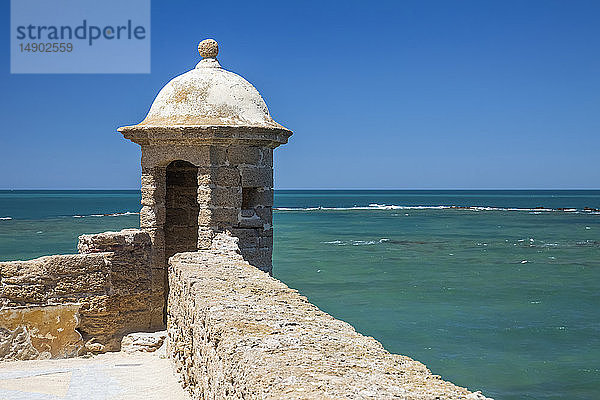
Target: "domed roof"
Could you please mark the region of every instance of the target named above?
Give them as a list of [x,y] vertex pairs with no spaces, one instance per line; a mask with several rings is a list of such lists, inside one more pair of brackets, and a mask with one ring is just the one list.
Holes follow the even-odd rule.
[[163,87],[154,101],[145,119],[137,125],[125,129],[163,127],[250,127],[288,130],[273,120],[263,99],[255,87],[242,77],[222,68],[216,58],[218,51],[218,44],[213,40],[209,39],[200,43],[198,49],[203,58],[194,69],[174,78]]

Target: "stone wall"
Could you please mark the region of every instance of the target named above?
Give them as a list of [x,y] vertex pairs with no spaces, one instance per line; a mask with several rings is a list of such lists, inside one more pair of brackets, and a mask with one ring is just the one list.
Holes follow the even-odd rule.
[[119,349],[122,336],[130,332],[159,330],[163,325],[164,288],[163,273],[153,273],[150,264],[150,237],[145,233],[131,228],[123,231],[81,236],[78,247],[81,254],[48,256],[25,261],[0,262],[0,306],[4,309],[21,306],[39,306],[72,303],[79,304],[80,325],[78,329],[85,341],[87,351],[111,351]]
[[[215,235],[226,231],[240,239],[240,247],[243,257],[260,269],[271,272],[272,266],[271,260],[273,239],[272,222],[273,189],[273,149],[262,142],[249,141],[244,145],[226,143],[212,144],[179,144],[156,142],[142,144],[142,208],[140,214],[140,227],[151,235],[153,247],[152,263],[155,269],[165,268],[168,257],[176,252],[189,249],[178,248],[176,244],[184,242],[187,248],[189,237],[197,237],[197,249],[209,249]],[[187,169],[180,176],[186,189],[182,191],[180,186],[168,184],[169,168],[189,163],[198,173],[193,186],[185,178]],[[197,235],[172,231],[172,226],[184,223],[187,229],[197,229]],[[192,186],[197,190],[195,204],[190,204],[189,197],[180,194],[187,193]],[[192,228],[189,217],[193,211],[198,216]],[[168,212],[176,208],[185,212]],[[186,205],[173,207],[175,203]]]
[[272,218],[273,192],[273,149],[262,146],[240,145],[231,145],[223,148],[223,158],[218,162],[213,158],[211,167],[199,170],[198,181],[198,201],[201,206],[199,225],[208,229],[212,239],[218,233],[226,232],[239,239],[239,248],[244,259],[263,271],[272,272],[272,253],[273,241]]
[[[154,331],[164,329],[165,295],[165,268],[155,268],[151,263],[152,246],[150,237],[148,233],[138,229],[125,229],[118,232],[107,232],[98,234],[84,235],[79,236],[78,251],[82,254],[90,254],[100,252],[111,252],[110,263],[111,269],[110,281],[114,290],[110,291],[112,296],[118,296],[118,303],[122,303],[123,325],[128,332],[136,331]],[[131,326],[127,328],[128,320]]]
[[187,390],[197,399],[404,399],[486,399],[479,393],[472,393],[432,374],[424,365],[405,356],[390,354],[375,339],[358,334],[350,325],[323,312],[294,290],[247,263],[240,254],[233,239],[219,235],[217,244],[210,250],[177,254],[170,259],[169,275],[170,285],[168,320],[169,352]]

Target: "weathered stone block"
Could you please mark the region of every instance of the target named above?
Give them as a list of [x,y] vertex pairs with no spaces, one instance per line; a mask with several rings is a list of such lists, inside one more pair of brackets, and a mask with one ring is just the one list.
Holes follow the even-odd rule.
[[251,228],[231,228],[227,230],[231,236],[239,238],[241,240],[251,239],[259,237],[258,236],[258,230]]
[[198,189],[197,203],[204,207],[220,207],[239,208],[241,205],[241,191],[239,187],[228,187],[216,186],[200,186]]
[[249,247],[245,248],[240,247],[240,252],[244,259],[246,261],[253,266],[263,271],[270,273],[272,270],[272,253],[270,249],[264,248]]
[[237,226],[244,228],[259,228],[263,227],[264,223],[264,222],[252,209],[252,216],[248,217],[241,217],[238,222]]
[[150,314],[150,330],[155,331],[160,329],[164,329],[165,325],[165,308],[164,306],[165,302],[163,297],[161,301],[162,306],[151,309]]
[[57,281],[53,289],[53,296],[60,297],[74,293],[85,293],[89,295],[98,294],[104,294],[110,288],[109,273],[106,271],[91,271],[84,274],[72,276],[66,275]]
[[239,209],[235,208],[228,208],[219,207],[215,208],[203,208],[199,210],[198,219],[198,225],[201,227],[208,227],[217,225],[219,223],[224,223],[233,225],[237,224],[239,216]]
[[248,236],[243,238],[239,238],[239,245],[240,249],[247,248],[258,248],[259,246],[259,237],[257,236]]
[[[204,146],[208,148],[208,157],[204,158],[204,156],[197,165],[200,166],[204,165],[211,166],[216,166],[225,165],[227,162],[227,148],[224,146],[214,145],[212,146]],[[201,162],[204,161],[204,163]]]
[[259,188],[256,192],[256,206],[272,207],[273,205],[274,192],[273,189],[265,188]]
[[248,218],[252,217],[256,214],[254,210],[255,209],[241,209],[241,213],[240,214],[242,218]]
[[48,288],[45,284],[32,284],[10,283],[10,279],[3,276],[2,279],[2,290],[1,288],[2,304],[5,306],[14,306],[30,304],[44,304],[50,295]]
[[224,165],[226,162],[226,148],[222,146],[192,145],[178,145],[171,144],[167,145],[142,145],[142,159],[141,161],[143,170],[149,169],[155,167],[165,167],[173,161],[178,160],[186,161],[196,166]]
[[155,196],[156,192],[157,191],[153,188],[143,187],[141,189],[141,202],[142,206],[153,206],[158,202],[156,201],[161,202],[162,201],[160,197],[159,196]]
[[200,185],[197,190],[197,194],[196,201],[200,208],[204,208],[212,206],[212,193],[214,185]]
[[201,227],[208,227],[213,225],[213,212],[212,208],[201,208],[199,209],[198,218],[198,225]]
[[144,232],[146,232],[150,238],[151,242],[152,250],[154,250],[157,248],[164,247],[165,239],[164,235],[164,231],[161,226],[160,230],[159,228],[149,229],[144,229]]
[[271,236],[266,236],[264,237],[260,237],[259,239],[258,246],[264,248],[272,248],[273,246],[273,237]]
[[[165,146],[149,145],[143,145],[142,150],[141,159],[142,171],[146,171],[154,168],[162,164],[164,159],[169,156],[165,154],[166,151]],[[164,165],[166,166],[166,162]]]
[[165,256],[165,245],[160,247],[156,246],[152,246],[150,254],[150,262],[153,269],[166,269]]
[[261,164],[268,167],[273,167],[273,150],[272,148],[262,147],[261,150],[262,155]]
[[[150,247],[152,237],[150,233],[136,229],[125,229],[118,232],[107,232],[96,234],[81,235],[78,239],[78,251],[83,254],[87,253],[108,252],[128,252],[137,249],[146,249]],[[150,231],[153,235],[155,231]]]
[[[111,259],[110,272],[110,283],[113,285],[105,290],[112,290],[116,294],[120,294],[136,292],[146,292],[152,288],[152,277],[154,270],[148,270],[143,273],[137,268],[132,268],[132,260],[127,258],[119,259],[115,257]],[[150,262],[149,256],[145,261],[149,266]],[[161,269],[163,275],[164,277],[164,269]]]
[[167,331],[160,331],[158,332],[147,332],[131,333],[123,337],[121,344],[121,350],[127,353],[144,352],[153,352],[159,349],[163,344],[167,336]]
[[272,208],[270,207],[257,207],[256,206],[255,211],[259,218],[266,223],[272,224]]
[[141,183],[141,201],[142,205],[152,206],[158,203],[164,202],[165,195],[166,191],[165,184],[165,176],[160,176],[154,171],[151,173],[142,174]]
[[206,249],[210,248],[212,244],[213,234],[213,230],[209,228],[204,228],[202,227],[198,229],[198,249]]
[[248,164],[257,165],[261,160],[262,156],[261,149],[255,146],[241,146],[233,145],[228,147],[227,152],[228,161],[231,165]]
[[219,167],[202,167],[198,169],[198,185],[213,185],[229,187],[236,186],[240,186],[240,173],[238,169],[234,167],[224,166]]
[[206,168],[200,167],[198,170],[198,175],[197,179],[198,187],[212,185],[213,180],[210,168]]
[[143,206],[140,212],[140,228],[153,228],[164,224],[166,218],[165,211],[164,207],[159,207]]
[[262,187],[273,188],[273,172],[272,168],[264,167],[259,167],[244,166],[240,167],[242,187]]
[[153,293],[160,293],[164,292],[167,278],[166,270],[161,268],[151,269],[150,286]]

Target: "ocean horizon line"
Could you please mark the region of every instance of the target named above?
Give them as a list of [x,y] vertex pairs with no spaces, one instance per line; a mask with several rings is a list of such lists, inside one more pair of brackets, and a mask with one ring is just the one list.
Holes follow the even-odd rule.
[[[275,191],[600,191],[600,188],[274,188]],[[140,191],[142,188],[24,188],[12,189],[0,188],[0,192],[16,192],[39,191],[84,191],[105,192],[124,191],[129,192]]]

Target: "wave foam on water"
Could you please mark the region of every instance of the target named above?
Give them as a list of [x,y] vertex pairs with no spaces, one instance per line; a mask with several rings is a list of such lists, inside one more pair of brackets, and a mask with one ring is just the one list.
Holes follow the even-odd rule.
[[528,212],[532,214],[539,214],[551,212],[588,213],[586,214],[600,215],[600,210],[591,208],[578,209],[572,208],[547,208],[543,207],[525,208],[514,208],[474,206],[437,205],[435,206],[426,205],[420,206],[412,206],[390,205],[373,203],[366,206],[340,207],[277,207],[273,210],[280,211],[343,211],[366,210],[456,210],[479,211],[515,211]]
[[74,215],[71,217],[76,218],[99,217],[106,217],[108,216],[112,217],[119,216],[136,215],[140,213],[138,212],[124,212],[122,213],[115,213],[101,214],[81,215]]
[[339,246],[354,245],[352,246],[371,245],[387,242],[391,240],[387,238],[382,238],[378,240],[350,240],[346,241],[338,240],[321,242],[321,243],[326,244],[331,244]]

